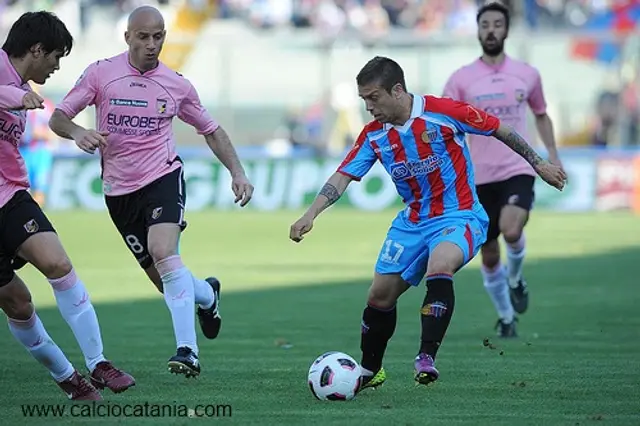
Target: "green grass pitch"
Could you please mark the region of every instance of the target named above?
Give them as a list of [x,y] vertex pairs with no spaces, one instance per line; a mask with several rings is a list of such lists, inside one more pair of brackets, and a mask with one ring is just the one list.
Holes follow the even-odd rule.
[[[640,425],[640,218],[625,213],[559,214],[536,212],[527,228],[528,254],[525,271],[531,290],[531,310],[519,319],[519,340],[504,342],[494,338],[495,313],[481,283],[477,258],[456,276],[457,301],[455,315],[437,361],[442,378],[430,388],[413,386],[413,360],[419,343],[419,312],[425,286],[408,291],[400,301],[398,327],[386,355],[387,384],[377,391],[366,390],[351,402],[316,402],[305,383],[308,367],[316,356],[328,350],[345,351],[359,360],[360,320],[377,253],[395,212],[368,213],[336,209],[326,212],[303,243],[296,245],[288,240],[289,226],[299,212],[205,212],[188,214],[189,226],[182,239],[181,250],[186,264],[199,276],[217,275],[223,283],[222,305],[223,329],[217,341],[206,341],[198,331],[203,372],[199,379],[189,380],[168,374],[165,361],[176,352],[168,310],[124,245],[105,213],[72,212],[50,214],[80,275],[90,291],[101,324],[106,356],[137,377],[138,386],[123,394],[104,393],[107,404],[230,404],[232,416],[209,418],[24,418],[20,404],[69,404],[43,368],[33,361],[4,327],[0,327],[0,374],[2,386],[3,425],[116,423],[188,425],[215,422],[264,425],[296,424],[501,425]],[[58,313],[50,287],[29,265],[20,274],[27,280],[45,327],[78,369],[84,371],[83,359],[70,330]],[[489,338],[498,349],[483,346],[483,338]],[[292,347],[275,344],[285,339]]]

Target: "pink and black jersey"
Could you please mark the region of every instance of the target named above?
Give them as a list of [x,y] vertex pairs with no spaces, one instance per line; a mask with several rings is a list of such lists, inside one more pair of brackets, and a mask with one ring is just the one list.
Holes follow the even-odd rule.
[[339,167],[337,171],[359,181],[378,160],[391,177],[408,210],[410,220],[415,223],[452,212],[481,208],[475,191],[474,174],[469,151],[464,137],[468,133],[489,136],[500,127],[500,120],[465,103],[439,97],[414,95],[411,117],[402,127],[374,121],[366,125],[353,147]]
[[194,87],[187,79],[161,63],[154,69],[142,73],[131,65],[126,52],[117,56],[95,62],[87,68],[74,87],[57,107],[71,119],[88,106],[95,105],[96,111],[97,130],[109,132],[106,149],[101,150],[103,170],[103,190],[106,195],[114,196],[132,193],[180,167],[177,156],[172,124],[174,116],[191,125],[202,135],[213,133],[219,126],[202,105]]
[[11,63],[5,51],[0,48],[0,207],[2,207],[13,197],[16,192],[29,189],[29,181],[25,163],[19,151],[19,145],[26,127],[27,111],[10,109],[22,104],[22,99],[31,89],[28,83],[23,83],[20,76]]
[[[455,72],[448,81],[444,89],[444,96],[468,103],[500,119],[502,123],[511,126],[526,139],[531,138],[527,126],[527,104],[535,115],[546,114],[546,104],[539,72],[532,65],[507,57],[500,65],[490,65],[479,59]],[[493,138],[475,134],[469,138],[470,151],[476,174],[476,185],[502,181],[517,175],[525,175],[536,176],[535,171],[522,157],[508,147]]]

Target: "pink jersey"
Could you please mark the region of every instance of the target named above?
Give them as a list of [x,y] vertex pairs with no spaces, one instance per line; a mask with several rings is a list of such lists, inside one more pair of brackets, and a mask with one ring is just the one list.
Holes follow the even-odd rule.
[[[546,113],[546,105],[539,73],[535,68],[523,62],[506,57],[504,62],[496,66],[491,66],[480,59],[456,71],[449,79],[445,86],[444,96],[469,103],[500,119],[502,123],[512,127],[529,141],[530,136],[527,131],[527,109],[525,103],[529,105],[534,114],[538,115]],[[501,142],[491,137],[476,135],[469,135],[469,144],[476,177],[476,184],[482,184],[502,181],[517,175],[537,175],[532,167],[521,157]]]
[[0,207],[4,206],[13,196],[17,191],[29,189],[29,183],[28,176],[24,161],[18,149],[22,136],[25,130],[27,113],[25,110],[16,110],[12,108],[22,105],[22,99],[31,88],[28,83],[23,84],[21,78],[11,63],[5,51],[0,48]]
[[131,65],[126,52],[117,56],[95,62],[86,69],[74,87],[57,107],[69,117],[73,118],[89,105],[96,105],[96,130],[109,132],[106,149],[101,150],[103,173],[103,190],[106,195],[114,196],[132,193],[180,167],[171,124],[175,116],[194,127],[200,135],[205,135],[213,132],[219,127],[201,104],[196,90],[187,79],[161,63],[154,69],[142,74]]

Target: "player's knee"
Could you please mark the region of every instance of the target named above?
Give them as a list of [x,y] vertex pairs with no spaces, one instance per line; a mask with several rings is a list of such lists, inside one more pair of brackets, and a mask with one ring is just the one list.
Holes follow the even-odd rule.
[[155,263],[177,254],[177,248],[172,244],[168,244],[164,242],[155,242],[149,245],[149,253]]
[[491,269],[498,265],[500,261],[500,248],[497,240],[493,240],[486,243],[481,249],[482,258],[482,262],[484,266]]
[[7,317],[18,320],[25,321],[31,318],[34,312],[34,306],[30,298],[28,300],[22,299],[15,299],[11,304],[3,306],[3,309]]
[[513,225],[509,225],[504,227],[506,228],[501,231],[506,242],[510,244],[514,244],[520,240],[522,233],[522,227],[517,224]]
[[368,305],[374,308],[383,309],[387,309],[392,308],[396,304],[397,300],[393,292],[389,291],[389,289],[385,289],[384,287],[372,285],[369,290],[367,301]]
[[492,254],[484,255],[482,258],[482,263],[486,268],[491,269],[495,268],[498,264],[500,261],[500,257],[494,253],[490,253]]
[[39,268],[44,275],[49,279],[55,279],[63,277],[69,274],[73,268],[72,264],[70,260],[66,254],[62,254],[58,256],[52,256],[39,263]]
[[14,277],[10,283],[4,286],[0,287],[0,306],[5,313],[10,318],[20,320],[28,320],[33,315],[34,309],[30,292],[28,290],[22,281],[15,274]]
[[437,259],[430,260],[427,269],[427,275],[441,274],[445,274],[452,275],[456,272],[459,267],[459,263],[462,263],[457,260],[446,258],[439,258]]

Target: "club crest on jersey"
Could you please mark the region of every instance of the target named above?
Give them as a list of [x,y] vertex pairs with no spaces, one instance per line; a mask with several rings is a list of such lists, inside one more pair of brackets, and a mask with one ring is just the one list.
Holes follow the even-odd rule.
[[154,209],[152,213],[152,219],[154,220],[158,219],[161,215],[163,211],[163,207],[158,207]]
[[435,129],[428,129],[422,133],[421,138],[424,143],[433,143],[437,138],[437,130]]
[[162,114],[163,114],[166,112],[167,108],[167,101],[162,99],[157,99],[156,104],[156,109],[157,113]]
[[520,103],[524,101],[526,98],[526,94],[525,90],[521,89],[516,89],[515,91],[515,95],[516,101]]
[[38,231],[39,229],[39,225],[35,219],[31,219],[23,225],[24,228],[27,233],[32,234]]

